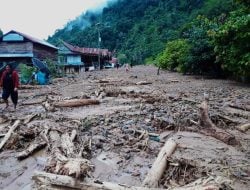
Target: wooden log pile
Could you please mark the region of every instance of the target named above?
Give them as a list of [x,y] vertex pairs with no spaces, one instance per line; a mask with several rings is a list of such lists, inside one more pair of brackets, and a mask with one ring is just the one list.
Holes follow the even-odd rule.
[[89,171],[90,171],[93,166],[91,164],[89,160],[82,158],[82,152],[77,152],[74,145],[72,140],[73,138],[68,133],[62,134],[61,135],[58,131],[52,130],[51,130],[49,134],[49,140],[51,147],[52,152],[50,158],[49,158],[45,168],[45,171],[56,174],[71,176],[77,178],[81,177],[82,176],[87,176]]
[[[141,187],[128,186],[124,185],[107,182],[89,180],[78,180],[88,177],[93,169],[91,162],[83,154],[85,144],[78,139],[79,128],[72,128],[69,126],[66,130],[44,125],[42,131],[31,133],[24,130],[24,134],[19,133],[22,137],[34,139],[25,149],[17,154],[17,159],[23,160],[46,146],[50,155],[45,167],[45,172],[35,173],[33,177],[37,189],[43,189],[48,186],[51,189],[69,188],[80,189],[139,189],[143,190],[152,189],[160,189],[159,184],[164,172],[168,172],[168,160],[174,152],[178,144],[171,139],[168,139],[162,148],[142,184]],[[200,106],[200,119],[198,123],[191,119],[189,120],[199,128],[198,132],[215,138],[229,145],[238,145],[239,143],[234,136],[225,130],[218,127],[213,123],[209,115],[208,103],[208,99],[205,99]],[[180,111],[176,108],[179,101],[188,102],[193,105],[199,101],[186,98],[181,95],[173,98],[170,96],[164,100],[177,103],[169,106],[173,109],[168,110],[169,116],[164,120],[156,117],[152,119],[157,127],[154,127],[159,131],[158,127],[164,130],[170,130],[174,131],[181,117],[182,111],[187,113],[188,107],[182,105]],[[100,104],[99,100],[85,99],[77,99],[75,98],[67,100],[54,100],[46,98],[39,101],[28,102],[22,105],[32,105],[42,103],[47,112],[55,111],[56,108],[75,107]],[[3,148],[20,124],[26,125],[32,121],[35,117],[41,117],[33,114],[20,121],[18,120],[11,125],[9,131],[5,134],[0,134],[4,137],[0,145],[0,150]],[[157,137],[158,134],[150,133],[146,130],[128,129],[123,131],[127,134],[132,130],[137,136],[135,144],[132,137],[132,144],[137,145],[140,143],[146,146],[150,137]],[[209,184],[190,184],[187,186],[179,188],[172,188],[173,190],[192,189],[203,190],[220,188],[220,184],[213,183]],[[250,128],[249,122],[236,127],[241,131],[245,132]],[[123,138],[123,142],[117,141],[113,146],[118,146],[129,145]],[[140,98],[145,100],[148,95],[137,93],[135,97]],[[232,122],[237,122],[227,116],[218,115],[223,119]],[[141,81],[136,85],[144,85],[153,84],[145,81]],[[159,103],[158,99],[152,98],[152,103]],[[133,96],[133,93],[130,94],[124,93],[126,97]],[[103,129],[104,133],[108,136],[109,131]],[[91,150],[91,139],[89,142],[89,150]],[[79,121],[78,126],[83,124]],[[140,108],[140,113],[144,109]],[[134,148],[131,144],[130,149]],[[110,91],[113,93],[119,91]],[[54,120],[59,121],[61,118]],[[145,150],[144,148],[137,151]]]
[[[162,148],[159,153],[153,165],[148,174],[143,182],[141,187],[135,186],[130,186],[123,184],[119,184],[108,182],[96,180],[89,179],[81,180],[67,176],[42,172],[35,172],[32,178],[34,182],[34,189],[42,189],[46,188],[51,189],[71,189],[102,190],[104,189],[109,190],[130,190],[128,189],[135,190],[164,190],[161,188],[159,188],[159,181],[166,169],[167,164],[167,160],[175,150],[177,145],[176,142],[171,139],[168,139]],[[215,180],[208,180],[204,183],[205,179],[201,179],[194,182],[183,187],[168,188],[168,190],[219,190],[224,183],[216,183]]]

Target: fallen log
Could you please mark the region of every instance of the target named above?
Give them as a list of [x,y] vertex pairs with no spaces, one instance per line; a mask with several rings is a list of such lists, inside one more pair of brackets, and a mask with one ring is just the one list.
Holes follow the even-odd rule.
[[246,132],[249,128],[250,130],[250,123],[247,123],[239,126],[237,126],[237,129],[243,132]]
[[39,142],[35,142],[35,143],[30,145],[27,149],[21,152],[16,156],[17,158],[17,159],[21,160],[26,158],[28,157],[35,152],[40,150],[45,147],[47,143],[43,141],[37,141]]
[[200,133],[204,134],[204,135],[213,137],[229,145],[239,145],[239,143],[236,139],[235,136],[217,127],[211,120],[208,114],[208,101],[209,100],[205,99],[200,106],[200,126],[202,127],[200,131]]
[[74,145],[68,133],[64,134],[62,134],[61,139],[63,139],[61,143],[61,147],[64,154],[65,155],[68,157],[73,157],[74,155]]
[[138,82],[137,81],[136,85],[147,85],[152,84],[152,82],[142,81]]
[[44,129],[40,134],[40,137],[48,144],[46,145],[50,145],[49,142],[48,137],[47,136],[50,129],[48,125],[46,125],[45,124]]
[[93,105],[100,104],[100,101],[99,100],[87,99],[73,99],[71,100],[66,100],[59,102],[54,103],[54,106],[59,107],[78,107],[82,106]]
[[69,158],[67,162],[61,166],[57,173],[57,174],[71,176],[77,179],[81,176],[86,176],[93,166],[91,164],[89,160],[81,158]]
[[77,135],[77,131],[75,130],[74,129],[71,133],[70,140],[73,142],[75,139]]
[[81,176],[86,176],[93,166],[91,165],[90,161],[79,157],[77,153],[75,152],[74,147],[75,147],[68,134],[64,134],[60,135],[57,131],[50,131],[50,138],[51,142],[52,154],[46,165],[45,170],[51,173],[71,176],[77,178]]
[[43,105],[45,110],[48,111],[54,112],[55,110],[55,106],[52,104],[48,102],[50,101],[47,101],[42,104]]
[[239,121],[233,119],[226,116],[220,115],[222,114],[217,114],[217,116],[223,119],[232,123],[239,123]]
[[167,158],[171,156],[171,155],[174,151],[177,145],[177,143],[171,139],[168,139],[165,144],[160,151],[156,159],[146,177],[143,182],[143,186],[146,187],[155,188],[159,186],[159,182],[166,168],[167,164]]
[[250,105],[243,105],[233,104],[229,104],[229,108],[230,107],[237,109],[238,109],[246,111],[250,111]]
[[32,114],[34,115],[28,115],[24,120],[23,124],[27,124],[37,116],[37,114]]
[[[35,183],[36,187],[37,188],[42,185],[48,185],[60,187],[66,187],[74,189],[94,190],[126,190],[130,189],[137,190],[155,190],[151,188],[139,187],[129,186],[120,184],[116,184],[108,182],[96,181],[92,181],[84,182],[80,181],[68,176],[57,175],[48,173],[40,172],[35,172],[32,178],[32,179]],[[160,190],[162,189],[158,189],[156,190]]]
[[18,126],[20,124],[20,120],[16,120],[7,133],[4,137],[0,144],[0,152],[1,150],[6,143],[8,141],[12,134]]
[[[91,180],[81,181],[68,176],[59,175],[36,171],[32,177],[32,179],[34,182],[34,189],[44,189],[45,187],[49,189],[59,190],[60,189],[69,189],[100,190],[154,190],[164,190],[161,188],[153,188],[141,187],[131,186],[123,184],[118,184],[107,182],[96,180]],[[206,185],[195,185],[182,187],[170,188],[167,190],[219,190],[220,186],[216,184],[210,184]]]

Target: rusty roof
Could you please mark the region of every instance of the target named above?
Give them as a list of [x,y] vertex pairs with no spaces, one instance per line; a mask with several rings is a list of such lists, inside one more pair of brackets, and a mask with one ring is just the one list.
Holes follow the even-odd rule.
[[16,33],[22,36],[30,41],[34,43],[36,43],[49,47],[54,49],[58,49],[57,47],[43,40],[38,39],[23,33],[13,30],[10,31],[2,36],[2,37],[7,35],[11,33]]
[[107,49],[91,48],[82,47],[74,46],[68,43],[63,41],[63,43],[67,48],[73,52],[88,55],[98,55],[100,54],[102,56],[111,56],[111,52]]

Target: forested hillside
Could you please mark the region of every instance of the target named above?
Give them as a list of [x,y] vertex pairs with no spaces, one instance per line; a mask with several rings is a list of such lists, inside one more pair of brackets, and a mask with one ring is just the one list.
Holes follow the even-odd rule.
[[102,10],[104,11],[101,13],[88,12],[82,15],[75,20],[70,22],[62,29],[57,30],[48,40],[56,45],[60,39],[64,40],[79,46],[98,47],[98,31],[99,29],[102,41],[101,48],[107,48],[115,52],[122,62],[131,62],[135,64],[152,63],[156,64],[162,68],[176,70],[185,73],[221,75],[247,76],[250,76],[250,50],[249,46],[250,36],[249,0],[192,0],[188,1],[184,0],[118,0]]

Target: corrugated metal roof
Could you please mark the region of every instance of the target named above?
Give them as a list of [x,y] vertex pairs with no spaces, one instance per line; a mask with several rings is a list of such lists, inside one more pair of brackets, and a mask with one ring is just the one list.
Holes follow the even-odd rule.
[[50,73],[50,72],[48,68],[45,64],[45,63],[40,60],[36,58],[34,58],[33,57],[32,62],[37,68],[39,68],[40,71],[44,73]]
[[16,33],[33,42],[36,43],[49,47],[54,49],[58,49],[57,47],[43,40],[38,39],[30,36],[26,34],[13,30],[10,31],[2,36],[2,37],[11,33]]
[[69,49],[73,52],[79,53],[82,54],[94,55],[98,55],[100,54],[102,56],[111,56],[111,51],[110,53],[108,49],[105,49],[93,48],[89,48],[74,46],[68,43],[63,41],[63,44]]

